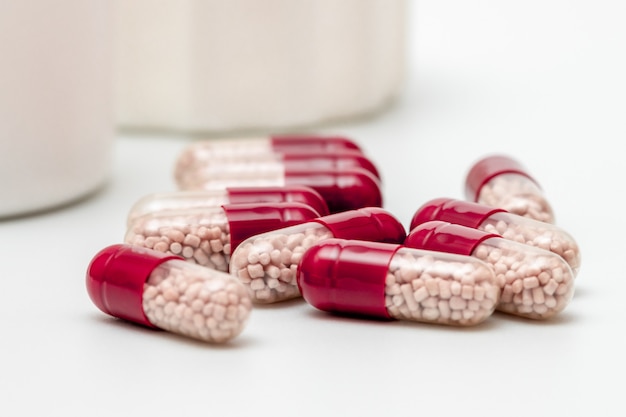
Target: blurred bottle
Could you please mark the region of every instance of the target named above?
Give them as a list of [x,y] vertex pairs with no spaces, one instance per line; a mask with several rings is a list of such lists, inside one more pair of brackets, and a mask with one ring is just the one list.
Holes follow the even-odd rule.
[[54,207],[83,197],[97,189],[108,178],[114,139],[112,59],[112,36],[113,8],[108,0],[2,0],[0,4],[0,51],[2,58],[0,71],[0,218],[24,214]]
[[251,0],[165,0],[157,2],[150,0],[117,1],[118,32],[117,41],[118,124],[125,128],[217,132],[296,129],[376,113],[388,105],[400,88],[404,72],[406,0],[267,0],[262,2]]

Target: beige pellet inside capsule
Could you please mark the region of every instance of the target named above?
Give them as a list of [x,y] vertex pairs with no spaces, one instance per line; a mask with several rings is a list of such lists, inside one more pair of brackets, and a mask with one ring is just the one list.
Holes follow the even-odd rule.
[[231,276],[194,265],[182,261],[169,261],[159,266],[153,271],[144,285],[143,300],[144,313],[150,322],[159,328],[209,342],[224,342],[238,335],[242,330],[252,308],[252,303],[244,287]]
[[332,233],[324,227],[316,224],[316,226],[303,229],[297,226],[289,229],[299,231],[290,233],[271,232],[254,237],[240,244],[232,255],[230,266],[230,271],[249,288],[253,301],[259,303],[271,303],[295,298],[300,296],[296,280],[297,267],[305,251],[319,241],[333,237]]
[[441,259],[437,256],[414,253],[410,250],[400,249],[393,257],[386,277],[385,290],[385,305],[390,316],[399,319],[450,325],[469,326],[478,324],[492,314],[499,300],[500,289],[495,280],[494,273],[488,266],[469,257],[459,255],[445,254],[446,260]]
[[167,217],[148,216],[137,219],[131,227],[125,237],[125,243],[156,250],[162,252],[181,256],[190,262],[221,271],[227,272],[230,259],[230,234],[228,220],[223,212],[200,214],[196,212]]

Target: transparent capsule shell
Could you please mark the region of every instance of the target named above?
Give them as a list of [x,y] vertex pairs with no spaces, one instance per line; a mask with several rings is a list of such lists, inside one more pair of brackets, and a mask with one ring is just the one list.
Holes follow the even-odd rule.
[[470,170],[467,176],[465,193],[466,199],[490,206],[502,208],[511,213],[549,223],[555,223],[554,211],[539,185],[524,169],[518,162],[511,158],[504,156],[492,156],[483,159],[476,163]]
[[190,189],[212,190],[233,187],[266,187],[305,186],[313,189],[320,194],[326,203],[330,213],[334,213],[366,207],[383,207],[382,194],[380,181],[370,172],[361,168],[328,169],[313,171],[295,171],[285,172],[281,169],[275,170],[269,166],[259,171],[257,166],[253,165],[246,168],[243,172],[239,170],[218,170],[220,174]]
[[149,327],[156,328],[209,343],[225,343],[241,333],[251,313],[252,303],[244,286],[230,275],[189,263],[175,257],[148,249],[124,245],[112,245],[99,252],[90,263],[87,273],[87,289],[90,297],[96,306],[109,315]]
[[501,293],[492,269],[482,261],[469,256],[409,248],[394,244],[336,239],[329,239],[314,246],[304,254],[298,274],[298,283],[305,300],[318,309],[331,312],[454,326],[473,326],[483,322],[494,312]]
[[253,236],[242,242],[234,251],[231,257],[229,271],[244,283],[249,289],[253,301],[257,303],[273,303],[299,297],[300,293],[297,286],[297,268],[304,252],[318,242],[332,238],[344,238],[401,243],[407,235],[401,223],[390,213],[380,208],[365,208],[325,216],[300,224]]
[[237,157],[217,158],[202,163],[198,162],[191,166],[184,167],[180,166],[175,170],[175,180],[179,189],[190,189],[201,188],[216,181],[224,181],[228,178],[248,178],[255,175],[261,176],[266,178],[289,175],[290,172],[315,172],[325,170],[342,170],[356,168],[365,169],[380,181],[380,173],[372,161],[359,151],[343,151],[341,152],[298,152],[282,154],[263,153],[242,155]]
[[128,226],[134,223],[136,219],[144,215],[168,212],[177,212],[194,209],[211,209],[226,204],[265,203],[298,202],[309,205],[321,215],[329,214],[327,205],[322,196],[310,187],[297,186],[289,187],[244,187],[209,190],[195,190],[154,193],[143,196],[130,209],[127,219]]
[[495,273],[497,282],[501,289],[501,296],[496,310],[527,318],[541,320],[548,319],[563,311],[572,299],[574,292],[574,275],[566,260],[550,251],[503,238],[495,234],[490,234],[464,226],[438,221],[422,223],[410,232],[405,242],[405,246],[432,250],[449,251],[462,254],[468,254],[488,264]]
[[138,217],[129,227],[124,238],[124,243],[135,246],[143,247],[165,253],[181,256],[187,261],[227,273],[230,259],[231,247],[230,223],[222,206],[211,208],[161,212]]
[[327,152],[348,151],[361,152],[360,147],[353,141],[345,137],[308,135],[298,135],[294,136],[279,136],[221,139],[197,141],[186,147],[178,157],[175,163],[175,177],[181,182],[188,171],[192,171],[211,162],[247,158],[253,158],[259,156],[269,156],[289,152]]
[[248,287],[253,301],[259,303],[272,303],[292,299],[300,296],[296,280],[297,267],[304,252],[314,244],[322,240],[332,238],[333,233],[320,223],[308,222],[303,224],[279,230],[258,235],[248,239],[239,245],[231,257],[229,271],[234,275],[244,284]]
[[311,206],[301,203],[289,203],[269,203],[227,204],[217,207],[162,212],[140,216],[130,225],[124,238],[124,243],[180,256],[187,261],[228,273],[231,251],[244,240],[253,235],[301,223],[320,216]]
[[415,213],[411,221],[410,230],[423,223],[435,220],[453,223],[475,228],[490,233],[495,233],[507,239],[548,250],[562,257],[569,265],[575,278],[577,276],[581,263],[581,255],[579,246],[571,234],[556,225],[511,213],[505,210],[478,203],[448,198],[438,198],[429,201],[422,205]]

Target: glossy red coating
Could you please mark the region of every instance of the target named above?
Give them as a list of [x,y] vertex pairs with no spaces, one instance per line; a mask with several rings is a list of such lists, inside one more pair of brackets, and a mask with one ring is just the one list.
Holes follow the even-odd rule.
[[361,151],[361,148],[352,140],[343,136],[300,135],[277,135],[270,138],[273,149],[278,152],[295,151],[327,151],[356,150]]
[[340,170],[354,168],[361,168],[371,172],[374,176],[380,180],[380,173],[374,164],[370,159],[360,152],[355,150],[347,151],[321,152],[304,152],[286,153],[281,156],[286,172],[313,171],[328,169],[335,169]]
[[429,201],[422,205],[415,213],[411,221],[409,230],[413,229],[420,224],[430,221],[436,220],[458,224],[473,228],[477,228],[487,219],[492,215],[498,212],[506,212],[506,210],[464,200],[460,200],[449,198],[438,198]]
[[481,188],[494,177],[503,174],[508,174],[512,173],[522,175],[528,178],[539,186],[537,182],[525,169],[518,161],[510,157],[502,155],[494,155],[482,159],[475,163],[467,174],[465,186],[465,195],[476,201],[480,193]]
[[93,303],[102,311],[113,316],[150,327],[154,327],[145,316],[142,305],[143,286],[148,277],[157,266],[166,261],[173,259],[183,259],[178,256],[143,248],[137,248],[129,245],[118,244],[105,247],[93,258],[88,267],[86,278],[87,291]]
[[397,218],[387,211],[381,208],[375,207],[370,207],[366,208],[353,210],[333,214],[315,219],[313,221],[321,224],[331,231],[335,238],[371,241],[401,244],[406,237],[406,231]]
[[229,187],[226,189],[230,204],[263,203],[273,203],[294,202],[306,204],[310,206],[322,216],[328,215],[329,211],[326,202],[320,194],[311,187],[292,185],[294,186],[241,187]]
[[297,275],[298,287],[304,299],[311,305],[321,310],[330,312],[360,315],[391,319],[385,306],[385,282],[391,259],[401,245],[340,239],[327,239],[309,248],[304,254],[299,264]]
[[404,242],[404,246],[417,249],[422,249],[466,255],[471,255],[476,247],[485,240],[494,237],[501,239],[500,235],[489,233],[469,227],[442,221],[431,221],[421,224],[412,229]]
[[319,217],[319,213],[310,206],[302,203],[291,202],[287,203],[261,203],[239,204],[228,204],[222,206],[226,215],[229,224],[230,234],[231,253],[235,250],[238,245],[246,239],[252,236],[306,222]]
[[368,207],[382,207],[382,195],[378,179],[369,172],[361,168],[322,170],[315,172],[293,172],[285,174],[285,185],[300,185],[309,186],[319,192],[327,203],[330,213],[334,213]]

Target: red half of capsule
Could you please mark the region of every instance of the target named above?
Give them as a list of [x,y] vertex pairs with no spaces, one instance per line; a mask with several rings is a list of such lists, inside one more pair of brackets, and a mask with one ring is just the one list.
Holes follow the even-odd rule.
[[404,242],[404,246],[417,249],[422,249],[466,255],[471,255],[476,247],[482,242],[487,239],[493,237],[501,238],[500,235],[489,233],[469,227],[442,221],[430,221],[421,224],[412,229]]
[[363,209],[351,210],[329,215],[312,220],[321,224],[331,231],[335,238],[402,244],[406,237],[406,232],[399,220],[386,210],[376,207],[368,207]]
[[262,203],[240,204],[228,204],[222,206],[226,215],[229,224],[230,234],[231,254],[241,242],[252,236],[306,222],[319,217],[319,213],[306,204],[293,202],[291,203]]
[[368,207],[382,207],[382,196],[379,180],[369,172],[360,168],[336,170],[336,169],[313,172],[296,171],[292,172],[285,172],[285,185],[303,185],[313,188],[320,193],[326,202],[330,212],[334,213]]
[[286,171],[296,172],[297,171],[315,171],[329,169],[344,170],[342,169],[361,168],[367,170],[380,180],[380,173],[372,161],[362,153],[354,150],[343,150],[345,151],[322,152],[318,151],[312,152],[287,152],[281,155],[283,162]]
[[274,203],[293,202],[306,204],[310,206],[322,216],[329,215],[328,207],[322,196],[316,191],[309,186],[292,186],[242,187],[229,187],[226,189],[230,204],[261,203]]
[[303,135],[277,135],[270,138],[272,147],[276,152],[295,151],[329,151],[354,150],[361,151],[361,148],[352,140],[346,137],[342,136]]
[[506,210],[464,200],[458,200],[450,198],[438,198],[429,201],[421,206],[415,213],[411,221],[409,230],[413,229],[420,224],[430,221],[441,221],[463,225],[468,227],[477,228],[487,219],[492,215],[498,212],[506,212]]
[[122,244],[108,246],[100,251],[90,262],[86,275],[86,283],[87,291],[93,303],[102,311],[112,316],[123,319],[150,327],[154,327],[145,316],[142,305],[143,286],[151,273],[157,266],[166,261],[173,259],[184,259],[178,256]]
[[303,298],[311,305],[321,310],[330,312],[368,316],[391,319],[385,306],[385,282],[391,259],[401,245],[340,239],[327,239],[307,249],[298,265],[297,283]]
[[482,159],[473,165],[466,177],[465,190],[465,195],[473,200],[477,200],[482,187],[493,178],[502,174],[513,173],[525,176],[535,183],[539,186],[537,182],[525,169],[520,163],[511,157],[500,155],[494,155]]

